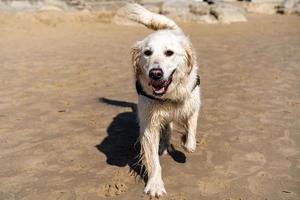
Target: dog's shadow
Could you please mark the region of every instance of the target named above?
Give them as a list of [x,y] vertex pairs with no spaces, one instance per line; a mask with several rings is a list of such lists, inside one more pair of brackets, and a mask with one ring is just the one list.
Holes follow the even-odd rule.
[[[115,106],[131,108],[131,111],[121,113],[114,117],[112,121],[108,126],[107,131],[107,137],[102,141],[96,147],[99,151],[105,154],[107,159],[106,162],[111,165],[116,166],[123,167],[127,165],[129,166],[131,171],[135,172],[143,178],[146,179],[145,175],[144,170],[139,159],[140,148],[140,144],[138,140],[139,134],[139,127],[137,117],[137,105],[134,103],[122,101],[114,100],[106,98],[99,98],[99,102]],[[176,161],[180,163],[185,163],[186,159],[185,155],[181,152],[175,149],[172,145],[168,150],[169,155]]]

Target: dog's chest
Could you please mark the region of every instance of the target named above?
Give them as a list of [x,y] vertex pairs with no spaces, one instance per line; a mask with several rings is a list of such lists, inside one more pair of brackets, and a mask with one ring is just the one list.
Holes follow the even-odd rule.
[[153,107],[153,117],[161,120],[168,123],[169,122],[173,121],[178,122],[184,121],[190,117],[195,111],[195,107],[193,103],[193,101],[186,101],[183,103],[164,103],[157,106]]
[[200,104],[200,99],[198,90],[195,90],[195,93],[188,98],[183,102],[179,103],[165,102],[159,102],[151,100],[150,100],[146,97],[139,95],[138,111],[139,115],[139,120],[142,121],[147,122],[145,121],[151,122],[157,124],[166,124],[172,121],[177,122],[182,122],[186,120],[191,117],[193,113],[197,112],[199,108]]
[[192,102],[189,101],[179,105],[174,105],[170,110],[169,117],[171,121],[180,121],[185,120],[191,116],[194,112],[195,110],[193,105]]

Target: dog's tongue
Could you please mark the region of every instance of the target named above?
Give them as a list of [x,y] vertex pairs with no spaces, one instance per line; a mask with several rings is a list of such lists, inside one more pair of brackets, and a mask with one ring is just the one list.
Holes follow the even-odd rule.
[[154,81],[150,84],[152,84],[153,92],[157,95],[161,95],[165,93],[165,86],[164,88],[165,81]]
[[165,92],[165,88],[163,87],[159,89],[154,89],[155,91],[155,93],[159,94],[163,94]]

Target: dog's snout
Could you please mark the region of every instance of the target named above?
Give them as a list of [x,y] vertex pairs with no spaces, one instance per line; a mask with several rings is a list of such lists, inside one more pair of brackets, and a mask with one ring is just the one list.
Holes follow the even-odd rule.
[[158,80],[162,78],[163,77],[163,73],[162,69],[158,68],[153,68],[155,69],[151,69],[149,73],[149,77],[154,80]]

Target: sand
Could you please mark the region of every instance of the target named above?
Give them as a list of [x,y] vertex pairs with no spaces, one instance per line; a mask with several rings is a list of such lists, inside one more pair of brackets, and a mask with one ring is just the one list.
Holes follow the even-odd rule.
[[[137,135],[138,127],[135,120],[135,105],[137,101],[130,59],[130,48],[134,42],[151,32],[143,27],[129,27],[113,25],[100,22],[97,17],[90,20],[55,18],[33,18],[27,15],[12,16],[1,14],[0,19],[0,189],[0,200],[22,199],[43,200],[61,199],[65,200],[82,199],[92,200],[107,199],[150,199],[142,193],[145,182],[132,171],[136,170],[133,164],[137,149],[134,145]],[[203,104],[198,124],[197,149],[195,153],[185,153],[181,145],[182,132],[175,132],[171,142],[177,151],[172,155],[161,156],[162,171],[168,195],[160,199],[175,200],[271,200],[288,199],[295,200],[300,198],[300,24],[300,18],[295,16],[279,16],[254,15],[249,17],[249,22],[223,25],[182,24],[182,27],[190,37],[195,47],[200,65],[202,96]]]

